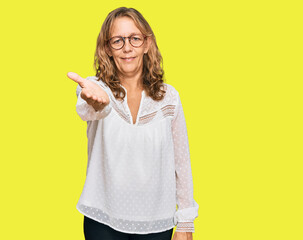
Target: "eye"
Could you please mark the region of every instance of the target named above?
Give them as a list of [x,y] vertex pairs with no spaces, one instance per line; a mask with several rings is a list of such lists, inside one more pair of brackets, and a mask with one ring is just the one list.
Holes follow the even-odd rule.
[[122,38],[120,37],[115,37],[113,38],[112,38],[110,42],[112,45],[116,45],[121,44],[122,40]]
[[132,40],[136,41],[140,41],[141,39],[141,37],[139,36],[134,36],[133,35]]
[[121,39],[118,39],[112,42],[115,44],[122,42],[121,41]]

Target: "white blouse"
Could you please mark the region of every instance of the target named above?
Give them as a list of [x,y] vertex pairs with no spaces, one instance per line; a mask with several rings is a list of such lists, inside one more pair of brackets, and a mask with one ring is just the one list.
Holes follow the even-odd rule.
[[88,154],[88,162],[86,172],[86,178],[82,193],[76,207],[80,213],[99,222],[107,225],[116,230],[127,233],[146,234],[164,231],[177,226],[175,231],[182,232],[194,232],[194,220],[198,215],[198,206],[193,197],[193,185],[187,132],[184,114],[179,95],[174,87],[166,83],[166,93],[164,99],[158,102],[154,100],[143,91],[135,125],[127,102],[127,90],[122,86],[126,93],[124,101],[117,100],[108,86],[103,81],[97,81],[97,77],[92,76],[85,78],[96,83],[106,91],[111,102],[100,111],[95,111],[93,107],[80,97],[81,88],[78,84],[76,91],[78,99],[76,106],[76,110],[81,119],[87,122]]

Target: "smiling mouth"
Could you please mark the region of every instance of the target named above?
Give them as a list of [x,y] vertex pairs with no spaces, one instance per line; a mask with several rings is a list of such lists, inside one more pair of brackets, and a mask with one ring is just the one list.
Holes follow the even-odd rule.
[[137,57],[131,57],[129,58],[121,58],[125,61],[131,61]]

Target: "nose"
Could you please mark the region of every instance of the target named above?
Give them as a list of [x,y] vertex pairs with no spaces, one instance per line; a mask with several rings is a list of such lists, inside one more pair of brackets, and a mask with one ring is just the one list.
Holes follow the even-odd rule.
[[124,52],[128,52],[132,50],[132,47],[130,43],[130,39],[129,38],[125,38],[125,43],[123,49]]

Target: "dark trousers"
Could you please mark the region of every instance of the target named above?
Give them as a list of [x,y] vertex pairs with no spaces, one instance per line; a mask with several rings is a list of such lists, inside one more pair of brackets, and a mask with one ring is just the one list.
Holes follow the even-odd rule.
[[173,228],[166,231],[156,233],[144,234],[131,234],[118,231],[112,228],[107,225],[103,224],[85,216],[84,217],[84,221],[83,223],[85,239],[88,240],[171,240],[172,235],[173,231]]

